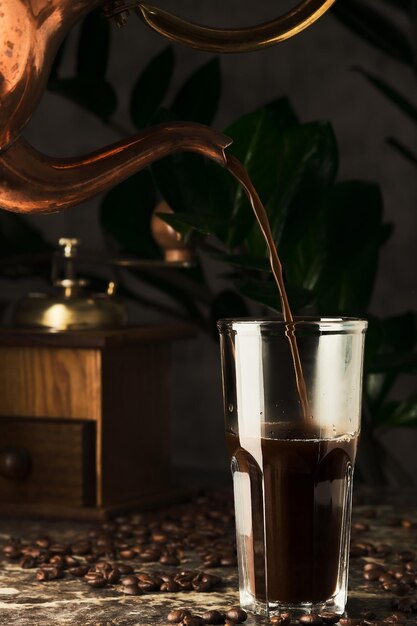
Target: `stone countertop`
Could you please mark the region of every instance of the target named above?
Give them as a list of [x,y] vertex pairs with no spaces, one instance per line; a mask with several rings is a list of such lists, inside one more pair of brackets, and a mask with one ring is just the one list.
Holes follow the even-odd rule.
[[[0,574],[0,626],[53,626],[57,625],[78,626],[159,626],[167,624],[167,614],[171,609],[187,607],[197,614],[211,608],[223,608],[238,604],[238,588],[236,567],[203,568],[201,559],[194,550],[186,550],[179,566],[162,566],[158,563],[144,563],[137,559],[123,561],[133,566],[136,571],[177,571],[181,568],[207,571],[222,577],[222,582],[217,588],[209,592],[146,593],[139,596],[123,596],[120,585],[93,590],[81,579],[68,576],[56,581],[40,582],[36,579],[36,569],[21,569],[19,560],[3,559]],[[397,494],[389,501],[381,504],[383,498],[368,496],[354,506],[354,522],[365,522],[365,530],[359,525],[353,528],[352,545],[371,543],[375,545],[388,544],[393,552],[385,558],[388,564],[398,564],[397,552],[405,550],[417,551],[417,510]],[[384,590],[378,584],[365,581],[362,574],[364,562],[376,559],[374,555],[351,558],[348,612],[350,616],[359,616],[363,610],[373,610],[380,620],[393,613],[390,603],[394,597],[392,593]],[[8,543],[10,537],[19,537],[26,542],[33,541],[36,537],[48,535],[56,541],[69,545],[92,530],[92,526],[66,522],[40,522],[0,520],[0,540],[3,546]],[[250,616],[247,621],[248,626],[269,622]],[[227,542],[227,535],[232,529],[229,515],[223,534]],[[417,600],[417,590],[415,586],[408,593]],[[193,504],[192,515],[198,512],[199,502]],[[415,612],[407,617],[417,625]],[[173,513],[169,512],[166,519],[175,519],[176,508]],[[417,496],[413,493],[410,502]],[[230,495],[230,509],[233,502]],[[116,560],[121,563],[120,554]]]

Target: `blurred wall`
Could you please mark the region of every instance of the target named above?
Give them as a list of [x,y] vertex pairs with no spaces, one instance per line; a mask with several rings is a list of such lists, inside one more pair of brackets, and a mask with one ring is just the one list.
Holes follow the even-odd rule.
[[[223,57],[221,63],[224,80],[223,94],[216,126],[221,129],[237,117],[280,95],[289,96],[302,120],[328,119],[333,123],[340,146],[340,179],[357,178],[375,181],[381,185],[385,200],[386,220],[395,222],[395,235],[384,250],[378,282],[372,306],[373,311],[383,314],[395,314],[416,306],[416,270],[417,180],[415,169],[386,146],[384,138],[390,134],[402,139],[412,146],[417,144],[416,128],[351,68],[360,65],[385,78],[405,92],[416,94],[416,79],[410,71],[380,54],[347,31],[328,14],[307,32],[291,41],[259,53]],[[193,341],[177,345],[174,350],[173,427],[175,461],[183,465],[224,468],[225,462],[222,428],[221,393],[217,344],[207,338],[201,337]],[[92,116],[55,95],[46,94],[25,135],[39,148],[54,155],[80,154],[119,139],[119,135],[99,122]],[[134,16],[124,30],[114,28],[109,77],[122,97],[116,119],[121,126],[131,128],[128,118],[128,95],[141,70],[167,43],[146,28]],[[245,25],[273,17],[295,3],[267,0],[257,3],[246,0],[208,0],[192,3],[187,0],[158,0],[160,6],[201,22],[222,25]],[[61,215],[30,218],[52,240],[63,235],[81,236],[90,248],[101,248],[102,238],[97,222],[98,199]],[[176,47],[177,68],[174,87],[179,85],[193,69],[208,59],[210,55]],[[134,312],[138,321],[156,320],[154,313],[138,308]],[[28,287],[24,283],[12,286],[14,294],[23,293]],[[66,63],[69,71],[73,62],[70,58]]]

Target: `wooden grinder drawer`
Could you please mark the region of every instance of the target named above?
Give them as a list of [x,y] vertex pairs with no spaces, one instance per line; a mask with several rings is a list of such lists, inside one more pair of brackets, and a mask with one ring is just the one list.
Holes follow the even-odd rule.
[[[94,506],[95,499],[95,424],[91,422],[46,419],[10,418],[0,417],[0,501],[4,503],[15,503],[24,504],[39,503],[75,506]],[[10,471],[10,465],[18,465],[22,458],[26,461],[24,476],[16,477],[19,472]]]

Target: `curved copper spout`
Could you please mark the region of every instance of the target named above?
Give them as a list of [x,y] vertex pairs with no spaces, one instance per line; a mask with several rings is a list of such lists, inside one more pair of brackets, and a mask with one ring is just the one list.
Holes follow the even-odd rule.
[[253,51],[274,45],[296,35],[311,25],[318,19],[334,4],[335,0],[304,0],[294,8],[281,17],[266,23],[251,27],[238,29],[222,29],[202,26],[182,19],[158,8],[145,4],[140,4],[138,8],[139,14],[148,26],[163,36],[176,42],[200,50],[219,53],[232,53]]
[[101,151],[77,159],[53,159],[39,153],[21,138],[0,156],[0,207],[10,211],[24,213],[45,213],[56,212],[80,203],[106,190],[159,159],[178,152],[193,152],[201,154],[224,166],[227,162],[224,150],[232,143],[230,139],[212,129],[196,124],[171,123],[154,127],[130,139],[115,144]]

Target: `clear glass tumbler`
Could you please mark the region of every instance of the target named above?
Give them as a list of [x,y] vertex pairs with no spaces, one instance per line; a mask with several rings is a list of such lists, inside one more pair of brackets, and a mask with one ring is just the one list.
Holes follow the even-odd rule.
[[[257,614],[271,616],[282,611],[308,613],[326,610],[343,613],[346,604],[353,472],[360,425],[364,338],[367,321],[344,318],[309,318],[296,321],[290,326],[279,320],[221,320],[218,324],[220,335],[227,445],[231,460],[234,488],[240,595],[241,606]],[[298,372],[298,385],[294,363],[298,356],[301,368]],[[304,398],[301,392],[300,377],[305,385]]]

